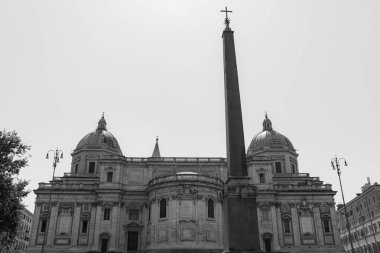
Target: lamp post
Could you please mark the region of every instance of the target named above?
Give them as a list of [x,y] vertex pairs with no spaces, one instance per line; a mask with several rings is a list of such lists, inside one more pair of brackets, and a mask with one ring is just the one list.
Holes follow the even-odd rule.
[[49,153],[52,152],[54,156],[53,159],[53,170],[52,183],[50,187],[49,197],[48,204],[48,213],[46,225],[46,229],[44,235],[43,242],[41,250],[41,253],[44,253],[45,244],[46,244],[47,235],[49,227],[50,216],[51,208],[50,209],[52,193],[53,188],[53,184],[55,172],[56,167],[59,160],[63,158],[63,151],[57,148],[54,152],[54,150],[50,150],[47,152],[46,159],[49,159]]
[[352,241],[350,225],[348,219],[346,207],[342,185],[341,180],[340,174],[341,175],[340,165],[339,163],[341,160],[344,161],[344,165],[347,166],[347,163],[345,159],[343,158],[338,158],[336,157],[331,159],[331,165],[334,171],[336,168],[338,176],[340,185],[343,202],[345,218],[346,220],[346,225],[348,230],[349,236],[348,235],[350,243],[352,252],[354,252],[353,242]]

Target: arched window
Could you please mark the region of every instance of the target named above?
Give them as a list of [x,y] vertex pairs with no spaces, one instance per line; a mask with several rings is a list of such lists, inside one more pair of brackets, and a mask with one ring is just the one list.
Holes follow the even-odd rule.
[[208,218],[214,218],[214,201],[212,199],[208,199],[207,203],[208,207]]
[[164,198],[160,200],[160,218],[165,218],[166,216],[166,199]]

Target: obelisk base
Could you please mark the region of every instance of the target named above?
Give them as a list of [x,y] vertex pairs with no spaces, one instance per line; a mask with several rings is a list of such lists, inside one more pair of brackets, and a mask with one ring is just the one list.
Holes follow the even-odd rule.
[[264,252],[260,250],[259,233],[256,198],[256,187],[250,184],[249,185],[250,177],[238,177],[234,176],[227,179],[225,186],[223,200],[224,224],[224,231],[225,235],[224,239],[226,252],[237,253],[253,253]]

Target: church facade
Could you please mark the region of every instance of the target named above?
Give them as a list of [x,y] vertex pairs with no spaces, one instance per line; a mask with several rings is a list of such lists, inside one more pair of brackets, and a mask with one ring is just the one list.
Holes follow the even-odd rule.
[[[105,120],[103,115],[96,130],[82,138],[73,152],[71,170],[62,177],[56,178],[50,183],[40,183],[35,192],[37,196],[29,248],[28,252],[40,252],[44,237],[47,232],[45,252],[169,252],[176,249],[204,252],[221,252],[223,248],[223,189],[227,175],[226,158],[161,157],[157,139],[152,156],[143,158],[124,156],[116,139],[107,129]],[[300,172],[297,160],[298,155],[290,140],[283,135],[273,130],[271,122],[266,116],[263,123],[263,131],[254,136],[247,152],[248,173],[251,178],[250,184],[257,187],[257,208],[261,250],[268,252],[341,252],[339,235],[336,224],[334,197],[335,193],[329,184],[325,184],[318,178]],[[48,220],[48,199],[52,190],[52,204],[49,223]]]

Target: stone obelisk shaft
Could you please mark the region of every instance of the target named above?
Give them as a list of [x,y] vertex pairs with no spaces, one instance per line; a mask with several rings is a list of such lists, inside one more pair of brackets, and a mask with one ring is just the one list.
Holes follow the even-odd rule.
[[227,162],[228,176],[247,176],[247,169],[245,149],[242,115],[239,86],[235,51],[233,31],[229,30],[224,30],[223,35],[224,71],[225,95],[226,128],[227,136]]

